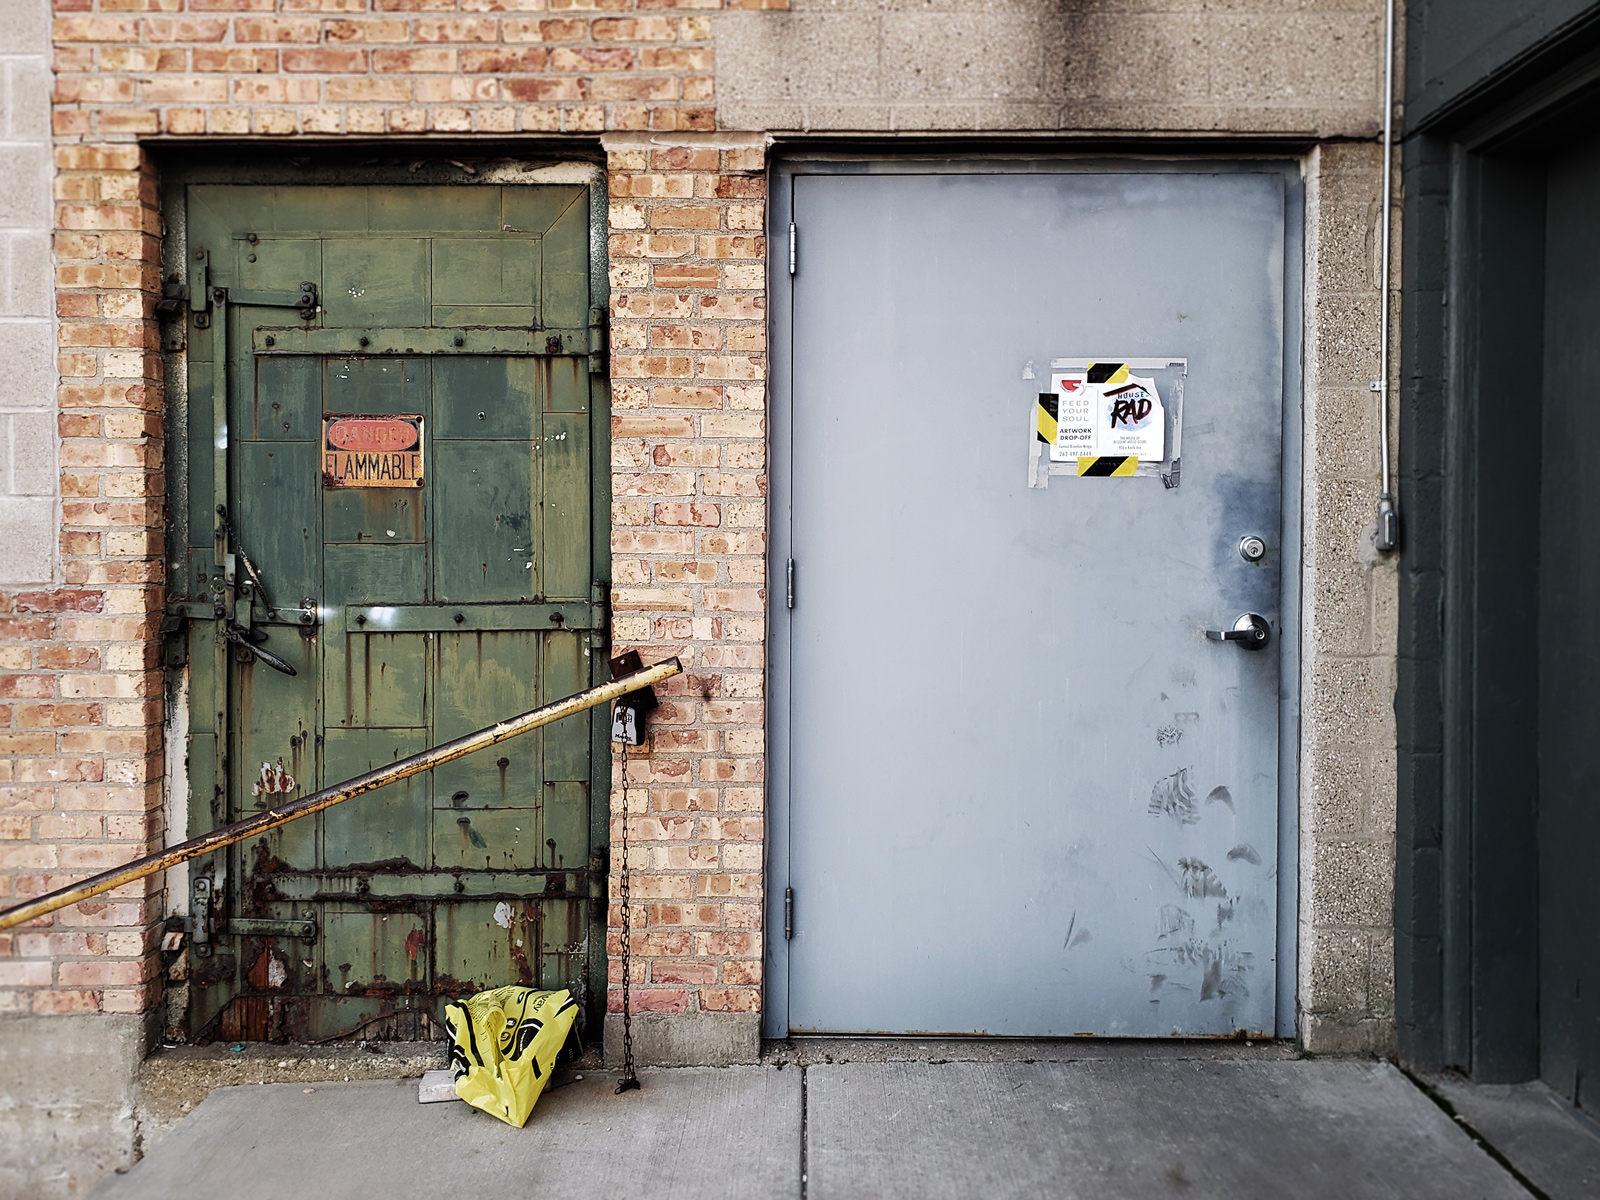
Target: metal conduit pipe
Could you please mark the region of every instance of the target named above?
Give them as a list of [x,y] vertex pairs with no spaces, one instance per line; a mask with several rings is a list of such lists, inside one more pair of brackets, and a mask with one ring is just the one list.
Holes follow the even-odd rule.
[[0,930],[11,928],[64,907],[246,839],[450,761],[680,674],[683,667],[676,657],[656,665],[581,692],[428,749],[317,792],[228,825],[0,912]]
[[1381,490],[1378,505],[1375,545],[1379,551],[1391,551],[1397,548],[1399,540],[1399,518],[1392,495],[1389,424],[1390,352],[1390,288],[1393,138],[1396,0],[1387,0],[1385,18],[1385,63],[1381,230],[1380,302],[1380,378],[1370,386],[1379,396]]

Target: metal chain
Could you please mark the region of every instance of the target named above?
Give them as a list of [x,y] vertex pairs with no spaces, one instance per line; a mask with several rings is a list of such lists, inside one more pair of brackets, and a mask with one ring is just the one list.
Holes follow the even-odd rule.
[[627,764],[628,742],[623,741],[621,752],[623,804],[620,879],[622,988],[623,1044],[623,1075],[615,1090],[617,1094],[642,1086],[635,1073],[631,1040],[630,965],[631,937],[629,864],[628,857],[629,790]]

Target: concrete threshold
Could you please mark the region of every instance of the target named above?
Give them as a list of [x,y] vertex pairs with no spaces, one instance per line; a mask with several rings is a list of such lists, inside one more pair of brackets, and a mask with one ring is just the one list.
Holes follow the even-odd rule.
[[[344,1062],[382,1061],[390,1052],[314,1050],[332,1069],[297,1061],[281,1047],[251,1047],[244,1061],[256,1070],[334,1073],[334,1081],[257,1082],[218,1087],[129,1173],[108,1177],[95,1195],[111,1200],[209,1195],[224,1186],[231,1200],[313,1193],[331,1197],[543,1194],[615,1189],[638,1197],[826,1200],[1051,1197],[1115,1200],[1165,1196],[1249,1200],[1259,1197],[1519,1200],[1539,1194],[1487,1151],[1437,1102],[1385,1061],[1301,1059],[1287,1043],[1142,1043],[806,1038],[768,1044],[760,1066],[641,1070],[642,1090],[616,1095],[615,1075],[589,1062],[561,1070],[520,1132],[461,1103],[419,1104],[416,1076],[343,1080]],[[176,1055],[162,1070],[178,1070],[179,1060],[214,1064],[226,1051]]]
[[1140,1039],[935,1037],[806,1035],[764,1042],[761,1062],[767,1065],[811,1065],[857,1062],[923,1062],[933,1064],[965,1062],[1067,1062],[1134,1059],[1147,1060],[1275,1061],[1303,1058],[1292,1039]]

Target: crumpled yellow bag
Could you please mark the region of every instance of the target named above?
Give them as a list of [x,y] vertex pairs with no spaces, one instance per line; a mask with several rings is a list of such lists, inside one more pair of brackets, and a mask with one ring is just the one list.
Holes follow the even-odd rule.
[[457,1097],[520,1129],[525,1124],[554,1067],[578,1015],[578,1006],[568,991],[537,991],[520,987],[504,987],[483,992],[445,1008],[445,1025],[451,1041],[451,1063]]

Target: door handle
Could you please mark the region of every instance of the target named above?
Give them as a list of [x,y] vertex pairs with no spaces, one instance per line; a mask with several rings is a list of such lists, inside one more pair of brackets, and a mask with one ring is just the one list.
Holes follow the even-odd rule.
[[1212,641],[1237,643],[1244,650],[1255,651],[1265,648],[1271,640],[1271,627],[1265,618],[1255,613],[1245,613],[1238,618],[1230,630],[1206,630],[1206,637]]
[[245,629],[230,621],[224,621],[223,635],[226,640],[241,647],[243,655],[240,661],[249,661],[250,657],[258,658],[269,667],[281,673],[292,676],[297,674],[296,668],[259,644],[267,638],[265,631],[252,628]]

